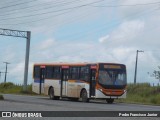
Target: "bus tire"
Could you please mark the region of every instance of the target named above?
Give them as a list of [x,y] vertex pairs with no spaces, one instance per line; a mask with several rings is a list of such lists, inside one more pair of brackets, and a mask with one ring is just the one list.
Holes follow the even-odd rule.
[[72,101],[78,101],[80,99],[78,98],[68,98]]
[[54,90],[52,86],[49,90],[49,95],[50,99],[54,100],[55,98],[54,94]]
[[54,96],[55,101],[56,100],[59,100],[61,98],[58,96]]
[[84,88],[81,93],[81,96],[82,102],[89,102],[89,100],[87,96],[87,92]]
[[108,102],[106,103],[112,104],[114,101],[114,99],[110,98],[105,100]]

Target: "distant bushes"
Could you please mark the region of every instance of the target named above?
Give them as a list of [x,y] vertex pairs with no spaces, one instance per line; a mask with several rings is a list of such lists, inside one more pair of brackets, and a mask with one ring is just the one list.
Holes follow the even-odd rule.
[[32,85],[28,85],[27,87],[27,91],[24,92],[23,90],[23,86],[21,85],[15,85],[14,83],[8,82],[6,83],[1,83],[0,86],[0,93],[4,93],[13,94],[11,93],[18,94],[25,94],[23,93],[28,94],[33,94],[32,91]]
[[154,87],[152,86],[148,83],[137,83],[139,84],[134,85],[136,84],[128,84],[127,87],[127,98],[122,100],[118,100],[120,101],[125,102],[137,103],[150,104],[159,104],[160,106],[160,86],[154,86]]
[[7,88],[5,89],[13,87],[15,85],[13,83],[9,82],[5,83],[2,83],[0,84],[0,88],[4,88],[2,89]]

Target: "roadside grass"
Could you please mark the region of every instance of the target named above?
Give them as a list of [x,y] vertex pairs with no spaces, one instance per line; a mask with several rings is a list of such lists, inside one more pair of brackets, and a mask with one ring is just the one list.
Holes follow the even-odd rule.
[[150,86],[150,84],[146,83],[139,83],[135,85],[133,84],[128,84],[127,89],[127,96],[125,99],[121,99],[115,100],[119,102],[132,103],[148,104],[156,105],[160,105],[160,86]]
[[25,94],[34,95],[36,94],[32,92],[32,85],[28,85],[27,87],[27,91],[24,92],[23,90],[23,86],[21,85],[16,85],[10,82],[6,82],[8,83],[1,83],[0,86],[0,93],[9,94]]

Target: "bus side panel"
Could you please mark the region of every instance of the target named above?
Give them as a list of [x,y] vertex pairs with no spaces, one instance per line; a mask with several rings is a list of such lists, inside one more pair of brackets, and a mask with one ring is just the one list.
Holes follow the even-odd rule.
[[[32,91],[35,93],[40,94],[40,79],[34,79],[32,85]],[[44,86],[45,82],[44,84],[45,80],[44,79],[41,83],[41,93],[45,94],[44,93]]]
[[71,80],[68,80],[67,93],[68,97],[71,97],[76,96],[72,94],[73,88],[75,88],[75,86],[74,82],[71,82]]
[[67,94],[68,97],[73,97],[77,98],[78,96],[78,91],[77,93],[78,87],[78,82],[77,84],[76,80],[68,80],[68,85],[67,89],[68,87]]
[[68,84],[68,88],[67,95],[69,97],[77,97],[78,95],[77,94],[76,85],[74,84]]
[[88,94],[89,97],[89,85],[83,82],[81,82],[77,80],[69,80],[68,83],[68,97],[71,97],[80,98],[80,94],[82,89],[85,88]]
[[43,94],[48,95],[49,88],[52,87],[54,88],[54,95],[56,96],[60,96],[60,83],[61,85],[60,80],[59,80],[45,79],[45,83],[44,88],[45,93]]
[[32,85],[32,91],[35,93],[39,94],[39,83],[37,83],[33,82]]

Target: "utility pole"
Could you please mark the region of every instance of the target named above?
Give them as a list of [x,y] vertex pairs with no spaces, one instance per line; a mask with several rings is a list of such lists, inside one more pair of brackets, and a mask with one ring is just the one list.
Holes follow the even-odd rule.
[[136,57],[135,70],[134,80],[134,84],[136,84],[137,71],[137,67],[138,59],[138,52],[145,52],[141,50],[137,50]]
[[23,89],[23,91],[27,91],[27,86],[28,74],[29,60],[30,44],[30,42],[31,32],[29,31],[27,31],[26,44],[26,48],[25,61],[24,75]]
[[5,76],[4,83],[6,83],[7,71],[7,65],[11,63],[8,62],[2,62],[6,64]]

